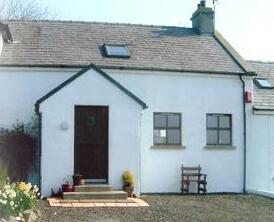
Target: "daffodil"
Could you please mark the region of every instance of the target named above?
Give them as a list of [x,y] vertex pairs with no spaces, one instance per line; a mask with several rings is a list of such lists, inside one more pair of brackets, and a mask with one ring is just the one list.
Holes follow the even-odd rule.
[[26,183],[24,182],[20,182],[18,185],[19,190],[24,191],[28,189],[26,188],[28,188]]

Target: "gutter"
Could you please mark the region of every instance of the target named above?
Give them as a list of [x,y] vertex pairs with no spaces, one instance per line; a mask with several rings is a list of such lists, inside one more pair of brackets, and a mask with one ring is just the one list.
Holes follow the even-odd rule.
[[255,106],[254,105],[253,110],[258,111],[273,111],[274,113],[274,109],[268,108],[259,108]]
[[243,175],[244,173],[243,179],[244,183],[243,181],[243,192],[246,193],[246,152],[247,154],[246,150],[247,146],[246,131],[246,111],[245,94],[245,82],[242,77],[242,75],[239,75],[240,80],[242,84],[242,94],[243,110],[243,116],[244,132],[244,158],[243,162],[244,160],[243,166],[244,164],[244,168]]
[[[220,71],[204,70],[187,69],[173,68],[150,67],[130,66],[124,66],[104,65],[95,65],[98,67],[102,69],[110,69],[123,70],[144,71],[175,72],[184,73],[188,73],[209,74],[215,74],[220,75],[218,74],[225,75],[240,75],[238,74],[245,75],[250,75],[250,74],[243,71],[243,72]],[[82,69],[91,64],[74,65],[56,64],[28,64],[0,64],[0,68],[11,68],[9,67],[16,68],[42,68],[73,69]]]

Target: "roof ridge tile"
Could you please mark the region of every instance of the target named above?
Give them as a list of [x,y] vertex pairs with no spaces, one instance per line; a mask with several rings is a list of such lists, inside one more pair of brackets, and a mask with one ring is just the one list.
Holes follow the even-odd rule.
[[46,19],[42,20],[21,20],[11,19],[9,20],[5,20],[2,22],[7,23],[11,22],[26,23],[41,23],[45,22],[50,23],[73,23],[78,24],[76,23],[85,24],[95,24],[114,25],[128,26],[141,27],[150,27],[169,28],[175,28],[190,29],[190,30],[194,28],[181,26],[171,25],[163,25],[149,24],[135,23],[117,22],[113,22],[95,21],[75,20],[50,20]]

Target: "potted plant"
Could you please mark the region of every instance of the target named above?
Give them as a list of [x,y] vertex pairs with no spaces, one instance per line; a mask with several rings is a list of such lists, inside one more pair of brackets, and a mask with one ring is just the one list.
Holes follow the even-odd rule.
[[128,197],[132,197],[133,195],[134,185],[134,181],[133,174],[128,170],[127,170],[123,172],[122,177],[123,185],[123,189],[126,193],[127,191]]
[[70,176],[67,176],[63,179],[64,183],[62,185],[62,192],[73,192],[74,188],[71,182],[71,180]]
[[73,177],[73,184],[74,186],[78,186],[82,185],[82,175],[80,174],[74,174]]

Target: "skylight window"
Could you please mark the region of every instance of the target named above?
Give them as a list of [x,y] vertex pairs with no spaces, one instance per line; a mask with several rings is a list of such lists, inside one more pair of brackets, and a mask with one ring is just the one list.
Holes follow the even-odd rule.
[[130,58],[130,54],[127,46],[125,45],[120,45],[116,44],[118,45],[112,44],[104,44],[104,48],[106,56],[109,57],[127,58]]
[[256,78],[255,80],[257,84],[260,88],[271,89],[273,89],[274,88],[272,84],[270,83],[268,79],[264,78]]

